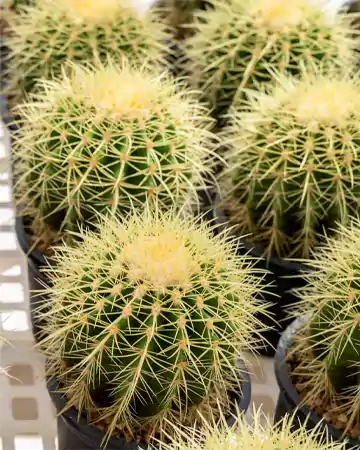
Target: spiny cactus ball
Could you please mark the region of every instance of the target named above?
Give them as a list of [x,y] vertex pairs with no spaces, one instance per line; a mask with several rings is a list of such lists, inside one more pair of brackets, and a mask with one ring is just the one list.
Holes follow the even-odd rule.
[[316,405],[319,398],[328,399],[342,428],[353,431],[359,438],[360,414],[360,383],[359,378],[360,366],[360,221],[357,217],[346,226],[341,226],[336,237],[328,238],[325,244],[315,254],[311,262],[315,270],[306,274],[307,285],[298,291],[299,301],[297,315],[307,319],[303,339],[299,339],[300,349],[304,350],[301,366],[295,372],[302,375],[303,387],[306,394],[306,401],[310,401],[311,406]]
[[[197,416],[193,409],[212,410],[214,405],[208,400],[213,393],[228,409],[230,404],[229,392],[238,389],[241,380],[236,359],[245,357],[242,351],[254,349],[255,338],[253,333],[260,333],[263,327],[256,318],[256,313],[266,313],[265,304],[254,300],[254,295],[262,289],[262,276],[247,257],[236,256],[225,234],[214,237],[211,228],[197,219],[187,220],[170,212],[164,213],[147,211],[141,215],[131,214],[127,220],[121,222],[113,218],[105,220],[97,232],[83,233],[81,246],[58,248],[55,256],[56,268],[46,268],[46,275],[52,278],[53,286],[46,291],[51,299],[51,310],[47,313],[46,338],[42,343],[51,365],[57,367],[60,360],[66,365],[57,372],[57,379],[67,384],[68,398],[78,398],[77,407],[82,410],[95,390],[108,390],[113,401],[100,411],[101,418],[110,418],[107,433],[109,437],[116,427],[130,426],[130,431],[135,432],[139,426],[150,434],[168,429],[167,421],[181,424]],[[78,390],[81,383],[88,387],[88,392],[79,398]]]
[[129,6],[129,0],[39,0],[36,4],[9,18],[10,35],[6,44],[10,50],[7,65],[8,92],[16,99],[25,92],[31,91],[40,77],[47,79],[61,75],[61,68],[65,60],[83,63],[88,62],[106,61],[109,54],[120,63],[124,57],[132,62],[141,64],[148,58],[153,65],[161,64],[167,51],[165,43],[169,36],[165,29],[165,25],[160,22],[152,10],[143,15],[134,8]]
[[57,81],[42,81],[42,92],[33,95],[34,101],[21,107],[21,125],[14,138],[15,177],[18,181],[15,187],[15,195],[23,207],[23,214],[35,223],[35,231],[43,221],[55,231],[76,230],[79,222],[88,224],[96,220],[96,212],[125,212],[130,209],[142,208],[144,204],[150,202],[164,209],[173,205],[181,206],[196,199],[196,188],[206,185],[201,175],[211,173],[212,155],[210,139],[213,135],[206,130],[212,124],[206,112],[192,97],[192,93],[185,90],[165,73],[158,73],[146,68],[134,69],[126,64],[119,68],[110,62],[107,67],[87,68],[71,64],[69,70],[71,74]]
[[209,421],[205,424],[204,429],[190,428],[185,431],[179,429],[171,445],[167,445],[161,446],[162,450],[271,450],[346,450],[345,443],[331,442],[321,443],[321,431],[319,425],[310,431],[296,425],[296,429],[294,429],[294,423],[297,419],[293,416],[286,416],[276,427],[272,425],[271,421],[259,410],[254,409],[252,415],[252,426],[239,412],[235,416],[235,423],[231,426],[228,425],[224,417],[219,423],[214,420]]
[[205,12],[198,12],[195,25],[196,33],[185,45],[187,60],[185,68],[195,86],[203,91],[204,98],[211,104],[217,117],[225,114],[236,96],[243,96],[243,88],[253,88],[273,80],[273,70],[284,72],[297,76],[303,67],[312,70],[314,64],[335,65],[346,68],[353,64],[353,50],[356,40],[353,36],[348,15],[339,14],[333,23],[330,22],[320,3],[307,0],[233,0],[227,4],[221,0],[213,0],[214,7]]
[[251,101],[251,112],[234,111],[232,123],[224,133],[224,139],[228,139],[231,149],[227,157],[229,165],[223,176],[223,192],[228,201],[229,212],[241,233],[252,233],[254,242],[264,247],[268,255],[309,257],[317,245],[321,243],[324,230],[332,230],[339,223],[346,224],[350,215],[356,213],[360,206],[360,167],[359,160],[360,116],[360,85],[358,75],[318,74],[306,76],[300,81],[285,77],[271,94],[255,93]]

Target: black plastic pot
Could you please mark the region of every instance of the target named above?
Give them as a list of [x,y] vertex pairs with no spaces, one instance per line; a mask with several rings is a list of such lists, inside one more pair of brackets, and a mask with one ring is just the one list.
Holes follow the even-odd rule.
[[[75,408],[71,408],[57,418],[58,434],[58,450],[100,450],[102,441],[104,437],[104,432],[88,424],[84,417],[78,418],[78,413]],[[239,409],[245,413],[248,409],[251,397],[251,384],[250,377],[246,369],[243,365],[240,372],[243,379],[241,396],[239,395],[237,402]],[[150,450],[147,445],[141,445],[135,442],[126,441],[123,437],[117,436],[111,438],[105,450],[131,450],[146,449]],[[57,388],[56,382],[51,378],[47,380],[47,386],[50,396],[55,407],[58,412],[64,408],[66,402],[62,395],[55,392]],[[235,419],[232,415],[228,420],[229,426],[234,423]]]
[[[260,315],[257,317],[267,326],[272,328],[264,331],[262,335],[266,343],[260,352],[263,356],[274,356],[276,348],[282,333],[293,320],[289,317],[289,310],[292,305],[298,302],[298,298],[291,290],[301,287],[305,285],[305,281],[301,274],[313,269],[309,266],[299,263],[275,257],[268,259],[264,258],[262,250],[245,240],[241,240],[241,247],[236,248],[239,254],[248,255],[252,257],[258,258],[255,266],[260,269],[268,271],[265,278],[265,282],[271,285],[266,289],[267,293],[261,293],[263,301],[271,304],[268,310],[272,316]],[[226,229],[228,225],[228,219],[224,210],[220,205],[220,198],[217,194],[214,200],[213,215],[216,227],[218,233]]]
[[[5,71],[4,62],[3,62],[8,52],[8,50],[5,44],[5,40],[4,36],[0,35],[0,75],[1,73],[0,80],[0,92],[3,92],[5,87],[6,87],[6,83],[5,78],[3,74]],[[7,110],[6,99],[4,95],[0,95],[0,113],[2,118],[4,119],[7,113]],[[1,8],[0,11],[1,13]]]
[[28,273],[29,297],[30,315],[33,334],[36,342],[38,342],[44,337],[43,328],[45,323],[44,319],[40,320],[37,316],[37,309],[41,306],[42,311],[44,306],[49,300],[47,294],[40,294],[36,292],[43,289],[51,285],[51,281],[42,273],[40,269],[45,266],[51,264],[51,260],[46,258],[39,252],[35,249],[32,249],[32,246],[24,225],[23,217],[17,215],[15,222],[15,229],[18,242],[27,259]]
[[344,6],[343,6],[346,12],[351,13],[356,13],[360,12],[360,2],[357,0],[346,0],[348,1],[344,2]]
[[318,426],[324,438],[342,442],[347,440],[346,448],[355,450],[360,448],[360,440],[353,438],[343,438],[341,430],[335,428],[326,422],[324,418],[319,415],[309,407],[301,404],[301,399],[292,382],[290,375],[290,367],[286,360],[288,352],[292,345],[294,337],[304,325],[306,319],[295,319],[287,328],[280,339],[275,356],[275,373],[280,392],[277,403],[273,422],[277,423],[288,414],[295,414],[295,419],[293,423],[293,428],[296,429],[303,425],[309,431]]

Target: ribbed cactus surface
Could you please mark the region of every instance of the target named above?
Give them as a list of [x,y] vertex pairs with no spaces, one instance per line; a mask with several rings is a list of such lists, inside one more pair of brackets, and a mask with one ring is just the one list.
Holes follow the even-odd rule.
[[202,90],[204,98],[211,104],[217,117],[225,114],[236,97],[243,97],[245,88],[253,88],[273,81],[273,72],[278,71],[297,76],[304,67],[311,72],[315,64],[349,66],[353,58],[352,52],[356,39],[352,37],[349,16],[340,13],[333,22],[329,21],[323,4],[306,0],[232,0],[228,2],[213,0],[213,8],[197,14],[198,18],[194,26],[197,33],[184,44],[187,57],[185,68],[193,85]]
[[[76,247],[59,247],[55,256],[56,268],[47,268],[45,273],[52,278],[53,286],[47,292],[51,299],[51,311],[46,314],[48,338],[42,343],[51,365],[58,368],[61,361],[66,364],[56,372],[57,378],[67,385],[69,402],[75,399],[76,406],[85,412],[94,391],[102,389],[110,394],[111,401],[98,414],[104,418],[110,418],[107,437],[118,427],[129,426],[133,433],[139,426],[151,433],[164,431],[172,423],[188,423],[195,419],[199,408],[208,415],[212,410],[210,399],[216,397],[228,412],[230,401],[229,392],[238,389],[240,378],[236,359],[244,357],[243,351],[254,349],[254,334],[263,328],[254,314],[267,311],[265,304],[254,300],[254,295],[262,290],[262,276],[246,257],[234,256],[231,245],[224,235],[213,238],[211,228],[193,219],[189,221],[171,213],[162,214],[148,210],[142,215],[131,215],[127,221],[107,220],[99,227],[99,233],[88,232],[82,235],[82,244]],[[79,397],[78,386],[84,385],[84,391]]]
[[57,81],[43,82],[41,94],[33,96],[34,101],[23,106],[20,111],[24,118],[18,132],[14,137],[15,176],[18,181],[15,187],[16,198],[24,206],[23,213],[36,222],[45,222],[55,231],[76,230],[79,224],[89,224],[94,221],[96,212],[124,213],[130,209],[142,208],[144,204],[153,203],[164,209],[175,204],[179,207],[196,200],[196,189],[206,184],[201,175],[210,173],[213,160],[211,135],[206,129],[212,124],[204,109],[193,98],[191,93],[185,90],[165,73],[159,73],[146,68],[134,69],[127,65],[120,67],[110,63],[107,67],[89,68],[72,65],[68,66],[71,74]]
[[224,133],[224,139],[228,139],[231,149],[228,156],[229,167],[224,173],[223,191],[229,202],[232,219],[243,233],[253,233],[252,240],[265,248],[268,255],[309,257],[314,249],[321,243],[324,231],[336,228],[338,223],[346,224],[350,215],[358,213],[360,205],[360,167],[359,163],[360,113],[360,86],[357,76],[332,75],[318,73],[304,77],[301,81],[285,77],[270,95],[254,94],[250,112],[234,111],[232,123]]
[[8,21],[11,34],[7,39],[6,45],[10,50],[7,66],[8,92],[17,99],[26,92],[33,90],[38,79],[60,75],[64,61],[69,60],[81,63],[106,61],[109,55],[121,63],[122,59],[127,58],[133,63],[141,64],[148,58],[154,65],[162,64],[167,51],[165,42],[169,36],[165,29],[165,25],[160,22],[157,15],[151,10],[142,15],[125,0],[41,0],[35,4],[22,9],[19,14],[11,15]]

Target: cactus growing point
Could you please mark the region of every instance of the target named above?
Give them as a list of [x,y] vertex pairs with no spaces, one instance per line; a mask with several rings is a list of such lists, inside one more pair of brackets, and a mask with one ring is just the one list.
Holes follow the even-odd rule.
[[316,246],[322,242],[324,231],[335,227],[336,223],[346,224],[350,216],[358,212],[360,205],[360,166],[359,162],[360,114],[360,88],[359,75],[332,73],[324,74],[319,70],[311,75],[304,75],[302,80],[284,77],[268,96],[261,92],[251,94],[251,111],[235,110],[231,123],[223,135],[231,147],[228,157],[229,168],[223,172],[223,190],[232,216],[241,234],[253,233],[252,240],[266,249],[267,255],[309,257]]
[[197,20],[194,25],[196,32],[185,44],[186,59],[185,68],[193,85],[203,91],[204,99],[208,101],[214,109],[214,113],[218,118],[225,114],[235,98],[244,96],[244,88],[254,88],[273,81],[273,71],[279,71],[297,76],[304,67],[311,72],[314,65],[348,67],[354,64],[354,50],[357,40],[351,27],[351,19],[348,15],[339,13],[332,24],[323,9],[323,2],[310,2],[306,0],[233,0],[227,3],[220,0],[212,0],[213,8],[196,14]]
[[254,299],[254,295],[263,289],[261,272],[253,267],[251,259],[236,255],[231,244],[224,234],[214,237],[211,228],[197,219],[185,220],[180,214],[152,212],[148,209],[142,215],[132,214],[124,222],[113,218],[104,219],[97,232],[82,233],[81,245],[70,247],[59,247],[55,255],[56,267],[47,267],[44,272],[52,278],[53,286],[46,290],[51,299],[51,310],[45,313],[47,338],[41,343],[49,361],[50,370],[65,387],[70,405],[75,405],[80,412],[91,413],[85,406],[93,403],[92,394],[100,389],[108,392],[111,401],[97,412],[99,417],[108,419],[107,438],[118,427],[126,427],[132,432],[143,429],[151,436],[168,428],[167,420],[173,423],[188,424],[197,417],[198,409],[210,414],[214,406],[208,399],[218,398],[227,412],[230,406],[229,392],[239,389],[239,374],[236,361],[240,357],[246,359],[245,350],[254,350],[257,339],[254,334],[261,333],[263,326],[256,317],[258,312],[266,313],[266,304]]
[[208,131],[211,121],[203,107],[194,100],[192,94],[167,75],[147,68],[135,69],[126,63],[120,68],[110,61],[108,66],[92,67],[87,68],[70,64],[67,71],[71,73],[56,81],[42,81],[40,93],[31,95],[32,102],[21,106],[22,124],[14,135],[15,179],[15,197],[23,207],[22,213],[38,225],[47,224],[54,232],[76,230],[80,223],[92,222],[96,212],[124,213],[131,208],[142,208],[145,203],[150,202],[164,208],[176,205],[181,207],[197,199],[197,187],[206,186],[202,174],[211,174],[213,157],[211,140],[213,135]]
[[162,64],[168,51],[166,43],[170,36],[164,24],[158,20],[154,12],[150,10],[143,16],[133,7],[129,6],[129,0],[93,0],[84,2],[83,0],[41,0],[33,5],[22,8],[19,13],[10,15],[8,23],[10,34],[6,43],[10,51],[6,62],[7,70],[6,78],[8,83],[7,92],[17,100],[34,88],[38,79],[43,78],[47,79],[61,75],[62,65],[67,60],[80,63],[95,62],[99,60],[104,63],[110,54],[115,61],[121,62],[124,58],[141,65],[148,58],[153,65]]

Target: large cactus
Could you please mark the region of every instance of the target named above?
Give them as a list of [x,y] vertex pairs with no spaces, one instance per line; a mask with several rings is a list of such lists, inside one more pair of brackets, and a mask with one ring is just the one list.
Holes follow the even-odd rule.
[[330,230],[338,223],[346,224],[349,216],[360,209],[360,166],[359,162],[360,114],[360,85],[358,76],[334,74],[322,74],[318,72],[299,81],[285,77],[270,95],[255,93],[251,104],[252,112],[234,111],[232,123],[224,133],[232,148],[228,155],[229,169],[225,170],[223,188],[232,220],[237,224],[241,233],[252,233],[254,242],[264,247],[268,255],[309,257],[312,251],[321,241],[325,229]]
[[54,285],[45,292],[51,297],[51,310],[46,312],[46,338],[42,345],[57,378],[65,387],[70,405],[75,404],[79,411],[90,414],[95,410],[86,407],[99,391],[112,400],[91,419],[108,421],[107,438],[117,429],[150,434],[165,431],[171,423],[189,423],[196,418],[198,408],[207,415],[213,411],[213,402],[217,397],[227,412],[230,404],[229,393],[239,386],[238,358],[245,358],[244,350],[254,349],[254,333],[260,333],[263,327],[255,317],[258,312],[266,313],[265,305],[254,300],[253,296],[262,290],[262,276],[252,265],[251,260],[234,254],[231,242],[223,235],[214,237],[210,228],[195,219],[187,220],[170,212],[165,213],[145,211],[142,215],[131,214],[125,222],[107,218],[99,227],[98,233],[92,232],[83,233],[81,246],[57,248],[55,257],[56,267],[45,268]]
[[337,236],[327,240],[325,244],[316,254],[311,264],[317,269],[306,276],[308,284],[299,291],[300,302],[299,307],[299,316],[308,318],[308,324],[305,328],[304,338],[299,341],[300,349],[304,350],[304,356],[300,356],[301,365],[295,369],[295,374],[301,376],[305,401],[310,402],[311,406],[319,405],[318,398],[325,399],[333,409],[340,425],[349,433],[359,437],[360,397],[360,245],[360,219],[354,219],[347,227],[341,226]]
[[158,73],[146,68],[134,69],[126,64],[119,68],[110,62],[107,67],[87,68],[71,64],[69,70],[71,74],[57,81],[42,82],[42,91],[33,96],[33,102],[21,107],[21,114],[24,118],[18,131],[14,136],[15,178],[17,182],[14,194],[23,207],[23,212],[34,224],[35,234],[39,237],[39,224],[47,224],[53,231],[67,231],[77,229],[78,224],[92,222],[95,213],[108,211],[124,213],[131,208],[140,208],[149,201],[161,207],[169,207],[175,204],[180,207],[195,199],[196,189],[206,184],[201,175],[211,173],[212,160],[211,142],[207,142],[213,136],[206,130],[212,124],[205,111],[192,97],[192,93],[187,91],[164,73]]
[[214,113],[218,116],[225,113],[237,95],[243,96],[243,88],[252,88],[273,80],[273,70],[298,75],[303,66],[312,71],[314,63],[322,63],[325,67],[329,64],[337,64],[341,67],[351,65],[353,60],[353,49],[356,39],[352,38],[349,15],[339,14],[332,24],[319,3],[306,0],[232,0],[227,3],[222,0],[213,0],[213,8],[197,14],[198,18],[195,24],[196,34],[186,42],[185,49],[187,56],[186,69],[193,84],[202,90],[204,97],[214,109]]
[[32,90],[38,78],[49,78],[60,75],[62,66],[65,60],[79,62],[98,61],[105,62],[109,54],[119,63],[125,57],[135,63],[141,63],[148,58],[153,64],[162,63],[167,50],[165,41],[169,38],[164,26],[150,10],[143,16],[134,8],[129,6],[129,0],[39,0],[35,5],[21,8],[18,14],[10,15],[8,27],[11,35],[7,39],[6,44],[10,50],[9,54],[7,79],[8,85],[7,91],[17,100],[23,93]]
[[252,416],[252,423],[250,426],[248,420],[239,415],[235,416],[235,423],[231,426],[228,425],[223,417],[220,423],[213,420],[206,422],[204,429],[188,428],[185,432],[179,429],[173,441],[170,445],[163,445],[161,450],[261,450],[346,450],[345,444],[329,441],[321,442],[321,430],[319,426],[310,431],[306,430],[305,427],[299,427],[294,416],[286,416],[279,425],[273,426],[268,418],[259,410],[254,410]]

